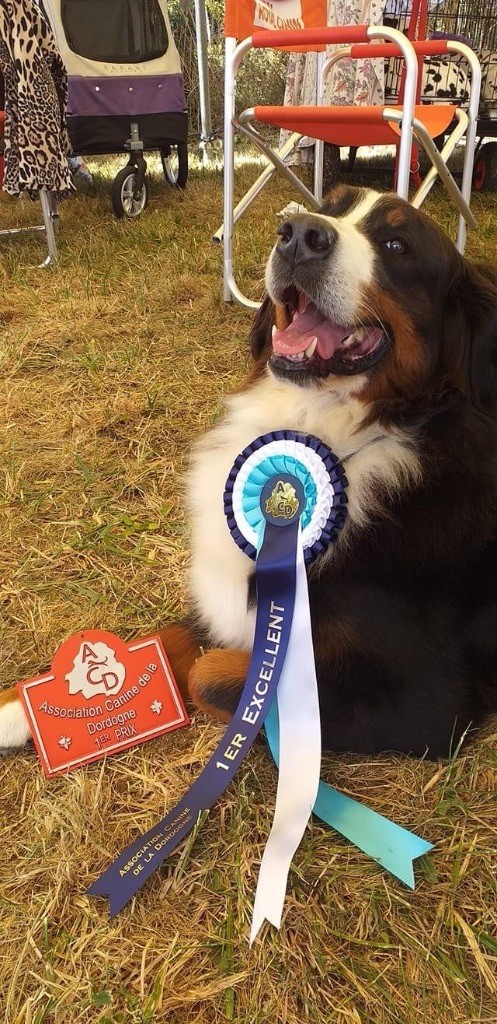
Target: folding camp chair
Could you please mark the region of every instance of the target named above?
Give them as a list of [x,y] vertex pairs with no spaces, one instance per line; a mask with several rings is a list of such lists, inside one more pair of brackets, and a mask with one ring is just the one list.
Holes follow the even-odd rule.
[[[458,248],[463,251],[467,224],[475,228],[476,222],[469,208],[477,113],[481,81],[480,67],[476,57],[468,47],[444,40],[411,42],[401,33],[387,26],[325,27],[254,32],[237,45],[236,37],[227,35],[226,43],[224,224],[216,236],[224,240],[224,299],[233,299],[248,308],[257,308],[258,304],[245,297],[238,287],[233,273],[233,225],[261,190],[275,168],[281,171],[313,209],[318,209],[321,201],[321,159],[315,159],[315,187],[312,193],[285,162],[289,152],[303,135],[338,145],[396,145],[398,149],[397,172],[397,193],[408,200],[413,135],[429,157],[432,167],[414,198],[418,207],[439,175],[460,213]],[[329,44],[339,44],[340,48],[322,63],[320,93],[322,97],[324,78],[336,61],[347,58],[402,56],[405,74],[403,102],[396,106],[355,107],[318,105],[314,107],[252,107],[235,118],[235,95],[237,74],[245,54],[252,48],[297,48],[302,50],[319,51]],[[427,106],[415,105],[418,76],[418,60],[421,56],[445,53],[453,50],[467,59],[472,72],[472,90],[468,113],[455,106],[433,104]],[[268,157],[270,164],[234,210],[234,134],[241,130]],[[462,190],[458,188],[446,165],[446,160],[463,134],[467,136]],[[293,133],[286,144],[275,152],[254,128],[254,120],[289,130]],[[444,133],[456,121],[440,154],[433,139]],[[234,29],[227,2],[227,32]]]

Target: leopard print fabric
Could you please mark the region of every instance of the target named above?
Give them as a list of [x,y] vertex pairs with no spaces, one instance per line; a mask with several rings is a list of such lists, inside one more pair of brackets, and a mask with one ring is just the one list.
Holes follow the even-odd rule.
[[50,28],[34,0],[0,0],[0,69],[5,79],[4,170],[4,190],[13,196],[25,191],[34,196],[44,187],[55,192],[60,199],[68,195],[74,188],[67,159],[70,147],[64,121],[67,92],[66,73]]

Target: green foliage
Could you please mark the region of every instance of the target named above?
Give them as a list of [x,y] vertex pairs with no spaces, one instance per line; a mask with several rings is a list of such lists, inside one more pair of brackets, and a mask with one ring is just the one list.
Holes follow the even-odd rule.
[[[200,133],[200,111],[194,0],[169,0],[168,11],[175,42],[180,54],[189,114],[191,141],[197,140]],[[282,101],[286,77],[287,55],[277,52],[267,53],[259,51],[250,55],[241,68],[238,86],[239,110],[260,102],[276,104]],[[207,0],[206,9],[208,24],[208,64],[212,130],[215,135],[221,135],[223,127],[224,65],[224,37],[223,32],[224,4],[219,0]]]

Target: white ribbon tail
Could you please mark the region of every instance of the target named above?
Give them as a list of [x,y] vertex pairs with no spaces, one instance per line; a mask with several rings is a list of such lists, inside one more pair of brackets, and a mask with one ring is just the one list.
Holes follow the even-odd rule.
[[301,841],[315,801],[319,784],[321,760],[321,735],[318,693],[312,639],[307,581],[300,534],[297,549],[295,605],[288,648],[277,692],[280,731],[279,754],[279,772],[274,819],[268,841],[263,854],[255,899],[250,939],[250,945],[254,941],[265,918],[276,927],[280,926],[288,875],[293,856]]

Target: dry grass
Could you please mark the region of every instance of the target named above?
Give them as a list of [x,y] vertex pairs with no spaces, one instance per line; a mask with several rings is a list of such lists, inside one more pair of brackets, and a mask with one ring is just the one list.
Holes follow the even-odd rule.
[[[258,864],[270,823],[276,776],[262,742],[248,757],[230,788],[200,830],[111,924],[103,901],[86,899],[84,888],[130,840],[162,817],[200,771],[220,732],[199,713],[189,728],[51,782],[45,781],[32,753],[1,762],[0,999],[6,1024],[213,1024],[231,1020],[246,1024],[422,1024],[489,1024],[497,1021],[496,779],[497,735],[491,731],[455,763],[432,764],[398,757],[325,759],[326,779],[436,843],[435,851],[416,866],[417,888],[414,895],[339,836],[316,823],[309,827],[292,868],[282,932],[268,931],[249,953],[247,939]],[[183,198],[155,180],[150,208],[138,223],[116,223],[109,212],[106,181],[62,207],[61,264],[53,273],[36,270],[43,239],[31,235],[2,244],[0,496],[0,650],[3,684],[38,672],[62,637],[89,624],[114,629],[124,637],[146,633],[183,610],[187,539],[180,483],[189,442],[216,416],[222,397],[245,373],[248,314],[220,302],[220,252],[208,242],[221,217],[220,175],[198,170]],[[260,200],[244,244],[245,275],[257,294],[279,207],[292,196],[273,185],[272,203]],[[470,240],[470,253],[492,257],[496,247],[495,197],[476,200],[481,230]],[[1,222],[34,215],[35,207],[0,201]],[[446,204],[439,194],[430,206],[444,220]]]

